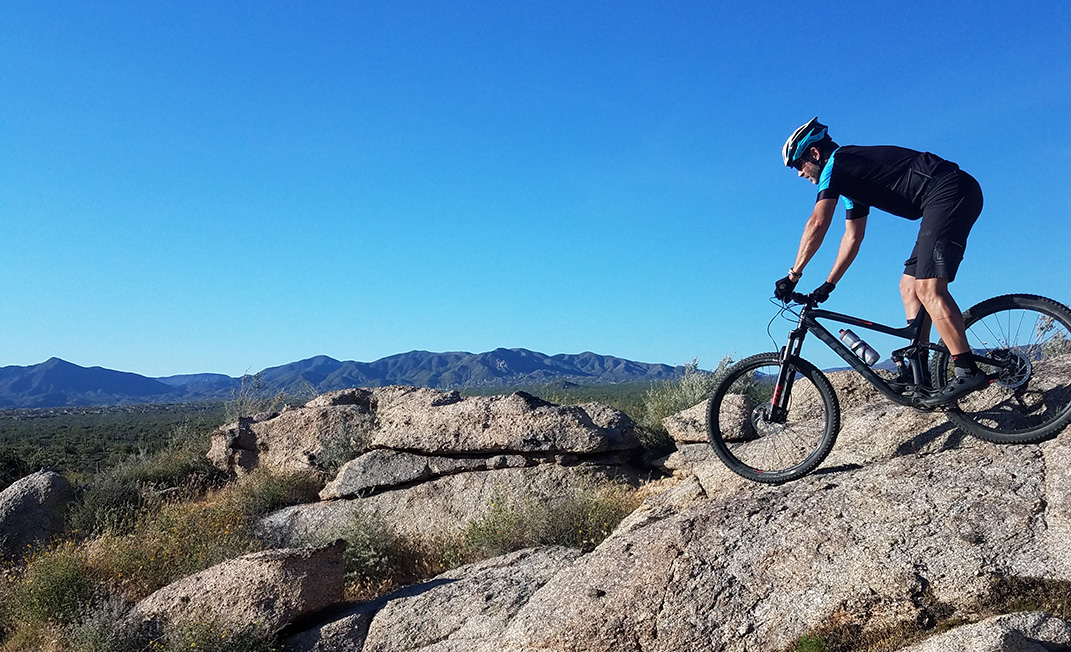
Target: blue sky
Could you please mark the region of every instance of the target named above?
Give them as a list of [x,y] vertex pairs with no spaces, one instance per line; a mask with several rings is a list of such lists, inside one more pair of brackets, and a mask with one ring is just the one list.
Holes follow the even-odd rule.
[[[715,364],[724,353],[743,355],[774,348],[766,333],[773,284],[792,262],[815,189],[779,163],[780,146],[795,127],[817,114],[840,144],[896,144],[931,151],[959,163],[982,183],[986,201],[953,292],[963,307],[997,293],[1028,291],[1067,301],[1071,208],[1071,3],[1062,2],[738,3],[704,2],[61,2],[10,0],[0,11],[0,366],[36,364],[51,356],[154,376],[200,372],[240,374],[321,354],[361,362],[414,349],[454,352],[521,346],[551,354],[591,351],[649,362]],[[903,319],[896,285],[918,225],[875,211],[860,256],[832,297],[828,307],[892,324]],[[807,270],[804,290],[823,281],[842,231],[841,211],[825,246]],[[772,327],[779,346],[788,328],[782,321]]]

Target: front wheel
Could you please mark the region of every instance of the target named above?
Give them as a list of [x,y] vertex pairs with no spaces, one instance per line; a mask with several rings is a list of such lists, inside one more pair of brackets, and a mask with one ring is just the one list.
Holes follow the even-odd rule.
[[[1056,301],[1033,295],[1016,294],[1001,296],[981,302],[963,313],[967,337],[971,352],[1000,362],[1001,366],[978,364],[982,370],[994,377],[990,385],[961,399],[957,408],[947,412],[949,420],[969,434],[997,443],[1032,443],[1054,436],[1071,422],[1071,310]],[[949,354],[943,352],[934,357],[931,370],[935,386],[939,389],[951,380],[953,372]]]
[[708,435],[715,453],[730,470],[752,481],[777,484],[798,479],[816,468],[830,452],[840,427],[839,406],[832,387],[824,375],[808,362],[798,359],[791,363],[788,408],[785,415],[774,414],[772,399],[781,364],[778,353],[766,353],[748,357],[730,368],[709,399],[707,410]]

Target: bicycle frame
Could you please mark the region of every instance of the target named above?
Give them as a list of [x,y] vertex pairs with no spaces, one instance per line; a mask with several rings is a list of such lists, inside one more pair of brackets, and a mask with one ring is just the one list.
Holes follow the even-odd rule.
[[916,384],[921,384],[921,358],[917,354],[920,349],[935,351],[946,351],[943,346],[920,342],[920,338],[927,315],[923,307],[908,326],[896,328],[847,315],[817,308],[808,296],[794,294],[793,298],[801,304],[798,326],[789,334],[788,343],[782,350],[781,367],[772,402],[774,409],[774,418],[787,411],[787,404],[794,378],[789,377],[787,362],[799,358],[805,336],[810,331],[890,400],[901,405],[917,407],[912,400],[893,387],[821,324],[816,320],[825,319],[882,333],[907,340],[909,344],[893,353],[909,352]]

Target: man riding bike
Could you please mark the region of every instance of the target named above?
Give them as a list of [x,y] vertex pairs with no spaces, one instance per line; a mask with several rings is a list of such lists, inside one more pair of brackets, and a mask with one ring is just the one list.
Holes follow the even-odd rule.
[[931,407],[950,403],[988,384],[986,375],[979,370],[966,338],[962,314],[948,290],[963,257],[967,238],[983,206],[982,192],[977,181],[955,164],[931,154],[893,146],[839,146],[828,136],[828,128],[815,118],[797,129],[783,145],[783,163],[820,187],[815,207],[804,229],[796,259],[786,276],[775,284],[775,298],[788,301],[806,266],[821,245],[832,220],[838,197],[843,197],[846,210],[845,232],[837,256],[827,279],[812,295],[820,302],[827,299],[858,253],[871,207],[911,220],[921,219],[919,233],[899,284],[907,319],[910,323],[923,305],[953,358],[956,376],[938,394],[921,399],[921,403]]

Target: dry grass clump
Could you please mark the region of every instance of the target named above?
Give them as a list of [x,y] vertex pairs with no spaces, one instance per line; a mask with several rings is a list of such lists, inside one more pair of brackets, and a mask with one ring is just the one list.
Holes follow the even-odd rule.
[[466,562],[493,557],[526,548],[545,545],[559,545],[591,551],[611,533],[622,519],[636,509],[641,501],[635,489],[614,483],[601,485],[593,483],[546,502],[510,497],[498,497],[491,499],[487,512],[467,525],[461,536],[460,557]]
[[664,419],[705,401],[718,385],[734,361],[732,356],[724,356],[714,371],[705,371],[698,368],[698,360],[694,359],[684,367],[684,372],[680,377],[656,383],[645,393],[643,415],[640,420],[640,424],[651,433],[648,437],[653,437],[652,442],[644,442],[648,448],[659,448],[660,441],[663,448],[672,448],[672,443],[662,423]]
[[210,491],[200,500],[166,502],[141,510],[128,532],[108,531],[87,544],[87,557],[97,577],[133,599],[139,599],[172,582],[221,562],[259,549],[260,545],[253,533],[254,524],[259,517],[276,508],[313,500],[319,488],[319,480],[308,474],[279,474],[264,470],[254,473],[220,489]]
[[428,579],[453,568],[522,549],[547,545],[559,545],[590,551],[605,539],[622,519],[638,507],[643,498],[637,490],[620,484],[592,482],[546,503],[527,498],[499,495],[490,500],[484,513],[466,526],[460,533],[432,535],[416,538],[401,533],[389,523],[376,515],[360,510],[331,530],[317,533],[305,542],[317,546],[340,537],[348,542],[344,560],[347,576],[347,598],[354,601],[368,601],[404,586]]
[[141,499],[122,527],[107,527],[95,537],[77,532],[76,537],[36,551],[4,574],[0,586],[0,652],[39,650],[94,651],[157,650],[168,651],[196,647],[221,651],[268,650],[271,642],[262,631],[233,632],[221,627],[173,628],[160,632],[131,632],[122,627],[122,617],[133,602],[170,583],[215,564],[260,548],[252,530],[257,518],[278,507],[314,500],[322,480],[310,474],[279,474],[261,470],[237,481],[194,497],[182,492]]

